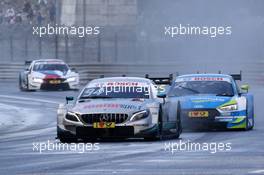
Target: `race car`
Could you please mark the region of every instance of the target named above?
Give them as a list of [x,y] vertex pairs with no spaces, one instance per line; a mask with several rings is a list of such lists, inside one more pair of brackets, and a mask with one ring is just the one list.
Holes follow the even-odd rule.
[[55,59],[41,59],[43,60],[27,61],[26,60],[25,65],[29,67],[19,74],[19,88],[23,91],[31,91],[43,89],[46,90],[67,90],[71,89],[74,90],[78,90],[79,88],[79,74],[75,71],[72,69],[70,69],[68,65],[61,60]]
[[166,94],[168,91],[171,85],[173,78],[173,74],[170,74],[169,77],[150,77],[148,73],[147,75],[146,73],[145,78],[152,80],[156,85],[157,91],[158,91],[157,94],[159,95]]
[[81,139],[92,139],[115,138],[143,138],[147,140],[155,140],[160,139],[165,135],[175,137],[179,137],[181,130],[181,126],[177,117],[175,116],[169,120],[162,117],[161,105],[162,99],[157,98],[157,90],[153,81],[145,78],[123,77],[116,77],[112,78],[102,78],[93,80],[86,85],[75,100],[73,97],[66,97],[66,103],[59,105],[57,121],[57,137],[62,142],[72,142]]
[[159,96],[165,98],[164,111],[166,114],[163,115],[174,115],[176,107],[180,100],[181,120],[183,129],[216,129],[220,128],[235,129],[240,129],[251,130],[254,126],[254,112],[253,95],[248,93],[249,85],[242,85],[240,89],[237,85],[236,80],[241,80],[241,74],[230,75],[218,74],[192,74],[186,75],[178,76],[166,95],[161,95]]

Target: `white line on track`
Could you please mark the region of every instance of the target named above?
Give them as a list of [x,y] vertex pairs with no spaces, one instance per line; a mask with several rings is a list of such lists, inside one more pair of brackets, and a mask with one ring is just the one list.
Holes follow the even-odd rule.
[[248,172],[251,174],[264,174],[264,169],[259,169],[261,170],[256,170]]

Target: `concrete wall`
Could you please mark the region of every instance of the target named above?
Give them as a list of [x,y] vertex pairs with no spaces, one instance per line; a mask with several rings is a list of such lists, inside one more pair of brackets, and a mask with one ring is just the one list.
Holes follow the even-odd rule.
[[72,3],[77,2],[76,5],[76,9],[77,9],[75,14],[76,20],[75,18],[76,22],[77,25],[81,25],[85,24],[88,25],[111,26],[135,26],[136,22],[137,12],[137,0],[73,0]]
[[[67,49],[62,40],[61,48],[62,54],[59,54],[67,60],[78,62],[104,62],[102,63],[128,62],[133,61],[137,56],[135,52],[136,46],[136,38],[137,8],[137,0],[62,0],[61,5],[62,11],[60,21],[61,24],[82,26],[99,26],[101,33],[99,36],[86,37],[81,39],[80,38],[72,37],[68,40],[70,47]],[[68,50],[68,52],[64,51]]]

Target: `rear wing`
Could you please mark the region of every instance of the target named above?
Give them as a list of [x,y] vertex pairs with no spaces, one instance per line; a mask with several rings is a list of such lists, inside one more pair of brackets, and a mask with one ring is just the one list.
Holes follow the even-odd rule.
[[[239,74],[230,74],[231,77],[236,81],[242,81],[242,72],[241,70]],[[218,73],[220,74],[223,72],[219,71]]]
[[27,60],[25,62],[25,66],[29,66],[32,62],[33,61]]
[[238,81],[242,81],[242,72],[241,70],[239,74],[231,74],[231,76],[232,76],[234,80]]
[[147,74],[146,73],[145,78],[152,80],[155,84],[160,85],[171,85],[173,80],[173,74],[170,74],[169,77],[149,77],[149,74]]

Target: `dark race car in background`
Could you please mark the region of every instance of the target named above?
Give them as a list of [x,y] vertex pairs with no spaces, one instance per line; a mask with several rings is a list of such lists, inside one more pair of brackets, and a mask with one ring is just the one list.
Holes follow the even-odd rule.
[[74,90],[78,90],[79,86],[79,74],[73,70],[70,69],[68,65],[61,60],[55,59],[44,59],[42,60],[36,60],[31,62],[27,62],[25,63],[29,65],[29,67],[19,74],[19,86],[21,90],[25,90],[26,91],[43,89],[48,90],[67,90],[71,89]]
[[[159,97],[166,97],[164,107],[164,111],[169,117],[172,113],[174,115],[176,107],[180,100],[181,117],[183,128],[192,129],[211,129],[222,128],[251,130],[254,126],[254,112],[253,95],[247,92],[249,88],[248,85],[244,85],[239,88],[234,80],[241,80],[241,74],[231,76],[222,74],[192,74],[188,75],[178,76],[172,85],[167,95],[162,95]],[[245,92],[241,92],[242,89]]]
[[145,78],[152,80],[156,85],[157,91],[158,96],[159,95],[163,95],[167,93],[171,86],[173,79],[173,74],[170,74],[169,77],[150,77],[148,73],[147,75],[146,73]]

